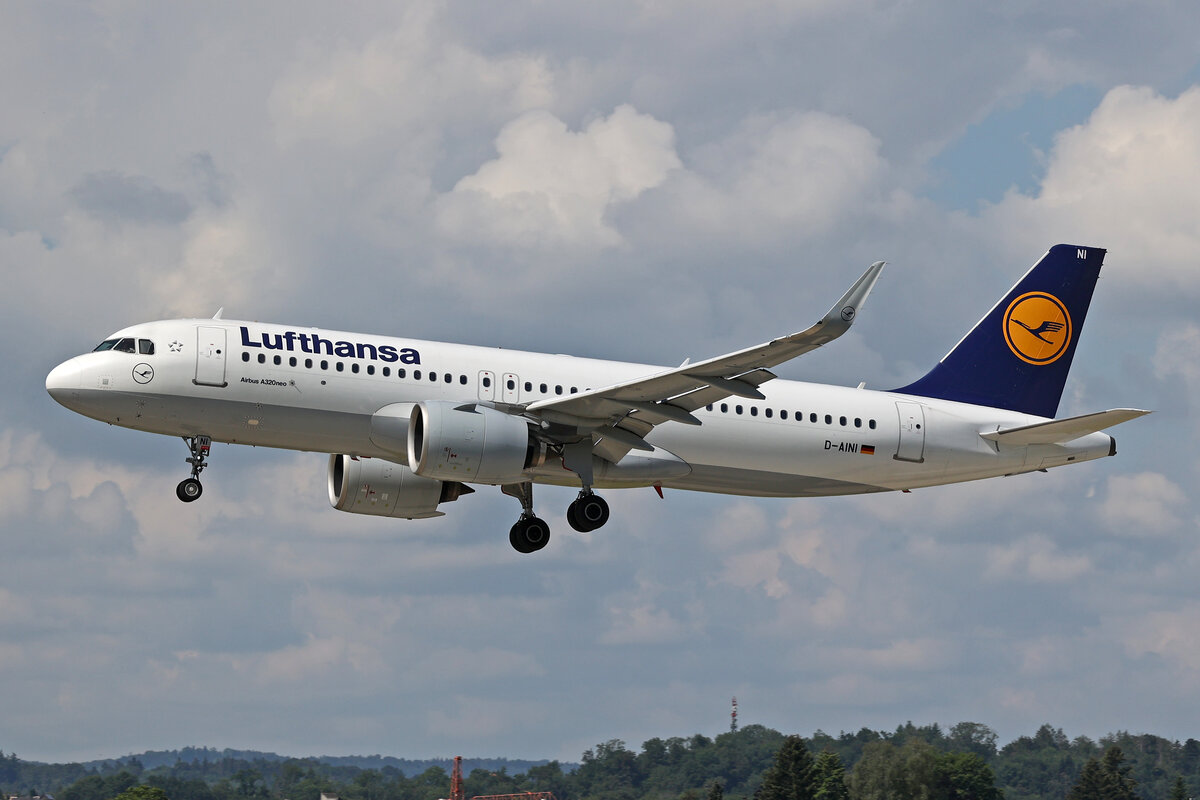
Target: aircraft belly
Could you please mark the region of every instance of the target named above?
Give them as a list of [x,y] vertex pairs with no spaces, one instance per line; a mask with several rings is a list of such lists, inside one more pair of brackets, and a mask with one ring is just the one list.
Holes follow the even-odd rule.
[[388,455],[369,442],[370,416],[356,413],[288,406],[221,398],[153,395],[138,396],[121,392],[95,392],[97,398],[80,397],[80,403],[91,409],[88,415],[116,425],[161,434],[179,436],[206,435],[219,442],[320,452],[378,456]]

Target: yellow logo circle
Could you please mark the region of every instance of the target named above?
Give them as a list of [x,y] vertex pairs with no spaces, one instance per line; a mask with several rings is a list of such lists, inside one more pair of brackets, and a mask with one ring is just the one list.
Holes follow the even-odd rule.
[[1011,351],[1020,359],[1033,365],[1047,365],[1059,359],[1067,349],[1072,337],[1072,326],[1070,316],[1065,305],[1056,296],[1043,292],[1030,292],[1017,297],[1009,306],[1004,315],[1003,328],[1005,340]]

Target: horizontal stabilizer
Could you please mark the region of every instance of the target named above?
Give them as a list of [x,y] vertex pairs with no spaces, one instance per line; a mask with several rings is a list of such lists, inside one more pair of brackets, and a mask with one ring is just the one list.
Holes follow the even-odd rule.
[[983,438],[1005,445],[1014,446],[1022,446],[1034,444],[1063,444],[1081,437],[1151,413],[1150,411],[1135,409],[1114,409],[1060,420],[1056,420],[981,434]]

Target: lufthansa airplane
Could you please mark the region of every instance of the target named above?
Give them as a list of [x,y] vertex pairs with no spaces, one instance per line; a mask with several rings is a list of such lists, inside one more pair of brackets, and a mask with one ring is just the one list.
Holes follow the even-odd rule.
[[192,475],[178,484],[177,497],[189,503],[202,494],[200,479],[213,441],[328,453],[328,499],[338,511],[412,519],[440,516],[439,506],[474,491],[472,485],[494,485],[521,502],[522,513],[510,532],[510,544],[525,554],[547,544],[550,527],[533,512],[533,483],[579,487],[566,515],[571,528],[585,533],[606,524],[610,508],[595,488],[655,487],[766,497],[826,496],[902,490],[1033,471],[1115,455],[1115,441],[1101,430],[1150,412],[1120,408],[1061,420],[1054,419],[1106,250],[1060,244],[1052,248],[927,375],[900,389],[876,391],[777,379],[769,369],[835,340],[851,327],[884,265],[873,263],[822,319],[803,331],[733,353],[673,368],[225,319],[178,319],[133,325],[51,370],[45,384],[53,399],[75,412],[115,425],[184,438]]

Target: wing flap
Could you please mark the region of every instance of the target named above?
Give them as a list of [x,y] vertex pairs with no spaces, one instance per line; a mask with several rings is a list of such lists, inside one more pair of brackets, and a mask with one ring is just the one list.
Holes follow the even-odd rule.
[[1034,444],[1064,444],[1084,436],[1151,413],[1150,411],[1135,409],[1113,409],[1085,415],[979,434],[984,438],[1002,445],[1023,446]]

